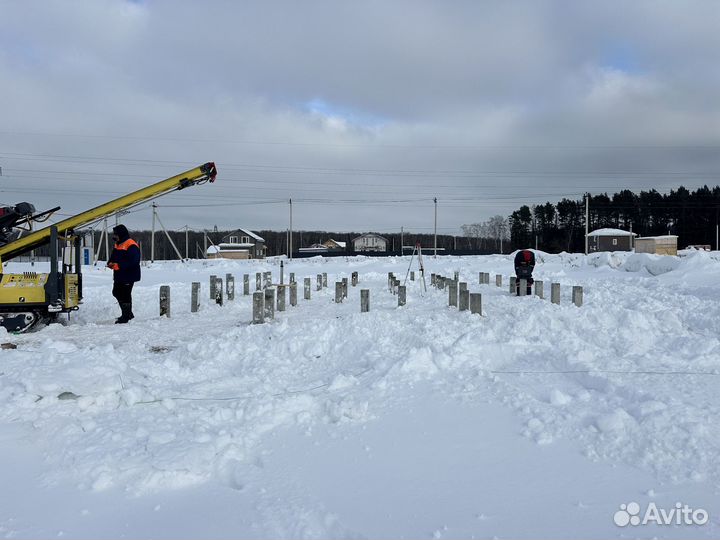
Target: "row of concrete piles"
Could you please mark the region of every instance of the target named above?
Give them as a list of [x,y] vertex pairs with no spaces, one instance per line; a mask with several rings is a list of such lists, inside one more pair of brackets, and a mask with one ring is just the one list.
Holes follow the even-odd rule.
[[[405,285],[401,285],[400,279],[395,276],[393,272],[388,272],[388,291],[397,296],[398,306],[405,306],[407,301],[407,289]],[[410,281],[415,281],[415,275],[414,271],[409,274]]]
[[[210,302],[221,306],[227,301],[233,301],[235,298],[235,279],[233,274],[227,273],[224,280],[216,275],[211,275],[209,279],[209,296]],[[160,316],[171,317],[171,305],[170,286],[164,285],[160,287],[159,301],[160,303]],[[191,287],[191,312],[195,313],[200,310],[201,302],[200,296],[201,282],[192,282]],[[271,272],[256,273],[256,290],[263,290],[268,288],[271,284]],[[245,273],[243,281],[243,295],[250,295],[250,275]]]
[[472,314],[482,315],[482,297],[481,293],[474,293],[469,291],[467,282],[459,282],[459,273],[456,271],[453,278],[446,277],[439,274],[431,274],[431,285],[439,290],[448,290],[448,306],[455,307],[460,311],[468,311]]
[[[281,263],[280,283],[273,285],[270,272],[265,273],[271,277],[265,281],[264,288],[258,288],[257,273],[256,277],[256,290],[253,294],[253,324],[260,324],[275,318],[275,310],[282,312],[286,310],[286,296],[289,289],[290,306],[295,307],[297,303],[297,283],[294,273],[290,273],[288,285],[284,283],[284,269]],[[315,275],[315,290],[320,291],[328,286],[327,272]],[[303,280],[303,299],[309,301],[312,296],[312,278],[306,276]]]
[[[284,270],[281,264],[280,284],[272,284],[272,272],[256,272],[255,277],[255,290],[253,294],[253,323],[259,324],[274,318],[276,310],[281,312],[286,310],[288,290],[290,306],[297,306],[297,284],[294,273],[290,273],[289,283],[284,283]],[[482,294],[469,292],[468,283],[459,281],[459,273],[455,272],[453,279],[439,274],[431,274],[431,285],[440,290],[448,290],[448,304],[460,311],[468,311],[472,314],[482,315]],[[210,301],[222,306],[226,300],[231,302],[235,297],[235,284],[234,275],[227,273],[224,280],[214,275],[210,276],[209,291]],[[390,271],[388,277],[388,291],[397,296],[399,306],[406,306],[407,296],[406,286],[400,284],[400,280]],[[171,317],[170,286],[160,286],[160,316]],[[509,290],[511,295],[527,296],[528,290],[527,280],[521,279],[518,284],[516,276],[510,276],[509,281]],[[348,277],[335,283],[335,303],[342,303],[348,296]],[[191,312],[197,312],[200,308],[200,282],[193,282],[191,290]],[[360,289],[360,312],[370,312],[370,289]],[[572,294],[572,302],[579,307],[583,305],[583,287],[573,285]],[[316,292],[328,287],[327,273],[316,274]],[[551,303],[560,304],[560,283],[551,283]],[[305,300],[311,300],[312,278],[306,277],[303,281],[303,296]],[[537,280],[529,290],[539,297],[544,298],[544,281]],[[250,295],[251,274],[243,274],[243,296]],[[479,272],[479,284],[490,285],[490,273]],[[359,284],[358,272],[352,272],[350,282],[353,288]],[[498,273],[495,277],[495,286],[502,287],[504,277]],[[410,272],[409,277],[412,282],[415,278],[415,272]]]
[[[342,278],[341,281],[337,281],[335,284],[335,293],[334,302],[338,304],[342,303],[348,296],[348,278]],[[370,311],[370,289],[360,289],[360,310],[362,313]],[[353,287],[359,286],[359,276],[358,272],[353,272],[352,271],[349,284]]]
[[[523,279],[518,280],[516,276],[509,276],[509,292],[511,295],[526,296],[533,293],[540,298],[544,299],[544,282],[541,280],[536,280],[529,288],[527,280]],[[581,307],[583,303],[583,286],[572,286],[572,303],[578,307]],[[550,298],[552,303],[556,304],[560,304],[561,294],[561,287],[560,283],[551,283],[551,293]],[[439,275],[431,274],[431,284],[441,289],[446,288],[449,279]],[[479,285],[490,285],[490,273],[484,272],[479,272]],[[502,288],[503,282],[503,276],[499,274],[495,274],[495,285]],[[456,272],[454,277],[451,281],[457,282],[458,278],[458,273]],[[452,291],[448,294],[452,297]]]
[[[533,284],[529,287],[527,280],[523,279],[518,280],[516,276],[510,276],[509,281],[509,291],[510,295],[525,296],[532,294],[542,299],[545,298],[544,293],[544,282],[541,280],[535,280]],[[572,286],[572,303],[579,308],[583,305],[583,286]],[[561,304],[561,284],[556,282],[551,283],[550,299],[553,304]]]
[[[253,293],[253,323],[262,323],[269,319],[273,319],[276,311],[285,311],[287,307],[287,298],[289,290],[289,304],[293,307],[297,305],[297,284],[294,273],[289,274],[289,283],[284,283],[284,273],[281,265],[280,283],[272,284],[272,272],[259,272],[255,274],[255,289]],[[209,293],[210,301],[222,306],[225,302],[235,300],[235,282],[233,274],[226,274],[224,288],[222,279],[215,275],[210,275],[209,286]],[[171,317],[170,287],[164,284],[160,289],[160,316]],[[201,282],[193,282],[191,288],[191,312],[197,312],[200,308],[200,296]],[[336,302],[341,303],[348,295],[348,278],[344,278],[336,284]],[[303,281],[303,300],[311,300],[313,278],[305,277]],[[327,273],[316,274],[315,283],[316,292],[328,287],[328,280]],[[361,292],[361,312],[369,312],[369,290],[364,288]],[[243,296],[249,296],[251,292],[251,274],[243,274]],[[350,281],[353,288],[359,284],[359,276],[357,272],[352,272]]]

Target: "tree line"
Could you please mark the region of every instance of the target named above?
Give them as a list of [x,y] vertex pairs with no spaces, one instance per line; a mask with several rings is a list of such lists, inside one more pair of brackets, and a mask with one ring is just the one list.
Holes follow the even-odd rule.
[[[612,195],[607,194],[589,195],[589,231],[601,228],[618,228],[636,233],[640,236],[678,235],[678,246],[699,245],[715,246],[717,226],[720,220],[720,186],[699,188],[691,192],[683,186],[663,194],[654,189],[637,193],[630,190],[623,190]],[[516,249],[534,247],[549,252],[584,252],[585,232],[585,200],[563,199],[555,204],[548,202],[535,206],[523,205],[506,218],[497,214],[485,222],[461,225],[462,235],[437,235],[439,254],[474,254],[509,253]],[[207,247],[218,244],[235,231],[169,231],[167,235],[161,230],[155,232],[155,259],[204,258]],[[363,233],[356,232],[294,231],[292,239],[293,251],[332,239],[346,243],[345,253],[353,254],[352,240]],[[401,254],[401,243],[411,249],[418,241],[426,253],[431,252],[434,244],[434,234],[426,234],[393,232],[380,234],[387,239],[389,253]],[[255,233],[264,238],[268,256],[287,254],[288,236],[286,231],[259,230]],[[140,243],[143,259],[151,259],[151,230],[132,231],[132,237]],[[94,231],[93,243],[101,261],[106,259],[104,244],[99,231]],[[47,246],[36,249],[37,256],[47,256]]]
[[[691,192],[683,186],[663,195],[654,189],[636,194],[629,190],[623,190],[610,196],[606,193],[589,196],[589,232],[601,228],[617,228],[636,233],[640,236],[678,235],[678,247],[698,244],[715,246],[716,232],[720,210],[720,185],[713,188],[704,186]],[[585,232],[585,200],[573,200],[565,198],[555,204],[549,202],[531,207],[525,204],[510,215],[508,220],[511,242],[514,248],[536,247],[547,252],[584,252]]]

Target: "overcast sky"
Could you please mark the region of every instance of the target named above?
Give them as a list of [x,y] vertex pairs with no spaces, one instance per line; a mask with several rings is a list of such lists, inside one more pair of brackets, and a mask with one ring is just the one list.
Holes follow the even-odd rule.
[[[0,0],[0,202],[30,201],[40,209],[61,205],[64,213],[74,213],[210,160],[217,162],[218,181],[159,199],[161,217],[168,227],[286,229],[290,223],[288,199],[293,198],[293,229],[432,231],[434,197],[438,198],[438,228],[443,233],[457,234],[461,225],[509,213],[520,205],[621,189],[668,189],[720,184],[720,1],[402,1],[244,1],[114,0],[29,2]],[[150,228],[151,210],[143,209],[122,219],[133,228]]]

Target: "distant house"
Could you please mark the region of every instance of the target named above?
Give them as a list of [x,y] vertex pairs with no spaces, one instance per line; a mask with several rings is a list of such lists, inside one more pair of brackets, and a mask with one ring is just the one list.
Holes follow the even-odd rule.
[[330,250],[340,250],[344,251],[346,248],[346,242],[343,242],[337,241],[333,239],[328,240],[322,244]]
[[593,231],[588,234],[588,246],[589,252],[612,251],[631,251],[633,248],[633,240],[636,234],[631,232],[612,228],[604,228]]
[[258,259],[265,258],[266,253],[265,240],[261,237],[249,230],[243,229],[239,229],[225,236],[217,246],[212,246],[208,249],[207,258],[242,259]]
[[369,233],[357,237],[352,240],[353,248],[355,252],[382,252],[387,251],[388,240],[380,235]]
[[677,256],[677,244],[678,236],[674,235],[662,235],[664,236],[648,237],[640,237],[635,240],[635,253],[646,253]]

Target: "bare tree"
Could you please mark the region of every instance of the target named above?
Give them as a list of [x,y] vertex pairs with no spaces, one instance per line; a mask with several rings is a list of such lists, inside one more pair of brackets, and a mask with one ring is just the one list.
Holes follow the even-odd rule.
[[488,236],[496,240],[496,245],[501,248],[503,241],[509,240],[509,227],[507,221],[507,219],[500,215],[493,216],[486,222],[489,234]]
[[495,248],[502,250],[502,242],[509,240],[509,227],[506,218],[500,215],[496,215],[483,222],[464,225],[461,226],[464,236],[476,238],[481,240],[485,239],[494,240]]

